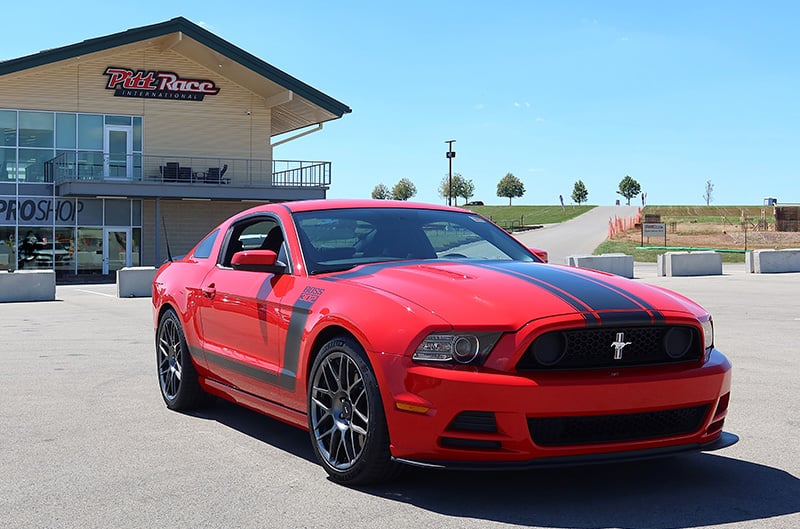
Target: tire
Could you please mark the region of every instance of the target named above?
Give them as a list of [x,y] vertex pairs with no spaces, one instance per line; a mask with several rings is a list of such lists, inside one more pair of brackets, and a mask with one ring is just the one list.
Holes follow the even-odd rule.
[[369,364],[363,349],[353,338],[339,337],[331,340],[324,345],[314,361],[308,386],[308,416],[310,436],[315,455],[332,480],[347,485],[367,485],[391,479],[399,472],[399,464],[392,461],[389,449],[389,438],[385,415],[376,378]]
[[209,397],[200,386],[198,374],[192,361],[179,318],[173,309],[168,309],[160,319],[156,334],[156,354],[158,379],[162,397],[169,410],[184,411],[200,408],[209,403]]

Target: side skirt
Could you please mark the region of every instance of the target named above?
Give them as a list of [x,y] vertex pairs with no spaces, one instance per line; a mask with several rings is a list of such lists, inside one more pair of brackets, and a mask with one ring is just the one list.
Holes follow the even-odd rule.
[[220,397],[257,412],[302,429],[308,431],[307,415],[273,402],[265,400],[246,392],[237,389],[208,378],[201,378],[200,382],[203,389],[209,393]]

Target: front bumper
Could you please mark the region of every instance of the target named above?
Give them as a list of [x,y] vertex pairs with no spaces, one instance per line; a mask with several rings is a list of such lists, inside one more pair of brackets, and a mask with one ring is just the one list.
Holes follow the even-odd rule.
[[697,452],[706,452],[719,450],[736,444],[740,439],[737,435],[727,432],[722,432],[716,440],[703,444],[684,444],[660,448],[619,452],[590,454],[572,456],[546,457],[524,461],[503,462],[481,461],[428,461],[399,458],[392,458],[396,461],[418,467],[461,470],[517,470],[618,463],[645,460]]
[[[722,353],[714,350],[702,366],[676,366],[552,373],[502,373],[476,369],[448,368],[415,364],[405,357],[381,356],[378,361],[393,458],[399,461],[424,466],[477,468],[534,467],[642,459],[695,451],[716,450],[736,443],[737,437],[722,431],[730,393],[731,365]],[[584,435],[557,437],[558,441],[538,444],[533,440],[531,422],[563,419],[569,425],[556,428],[569,429],[577,422],[585,431],[605,422],[623,422],[621,437]],[[638,419],[646,416],[645,425],[682,414],[684,410],[700,410],[691,427],[672,431],[657,424],[652,432],[637,435]],[[479,424],[456,419],[466,413],[470,419],[476,416]]]

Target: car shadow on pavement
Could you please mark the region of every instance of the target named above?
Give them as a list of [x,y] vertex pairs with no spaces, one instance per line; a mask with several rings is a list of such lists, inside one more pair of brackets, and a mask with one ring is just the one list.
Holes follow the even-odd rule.
[[511,472],[466,472],[411,469],[396,482],[362,490],[373,495],[406,503],[440,514],[538,527],[670,529],[695,527],[764,519],[800,512],[800,480],[785,471],[753,463],[710,454],[697,454],[642,462]]
[[212,404],[206,408],[188,413],[188,415],[217,422],[285,452],[317,464],[308,433],[298,428],[224,400],[216,398]]
[[[690,528],[765,519],[800,513],[800,479],[780,469],[727,457],[705,453],[638,462],[514,471],[465,471],[435,470],[407,467],[400,477],[384,485],[358,488],[361,492],[445,515],[527,526],[561,528],[606,528],[667,529]],[[207,408],[189,414],[202,419],[215,421],[294,456],[317,464],[307,432],[220,399]]]

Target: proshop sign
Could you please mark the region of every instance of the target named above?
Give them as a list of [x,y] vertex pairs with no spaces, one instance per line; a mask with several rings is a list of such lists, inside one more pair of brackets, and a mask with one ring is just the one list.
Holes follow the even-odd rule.
[[76,215],[84,209],[84,202],[73,199],[60,199],[33,197],[0,197],[0,225],[14,225],[18,223],[22,225],[44,226],[51,225],[71,225],[75,223]]

